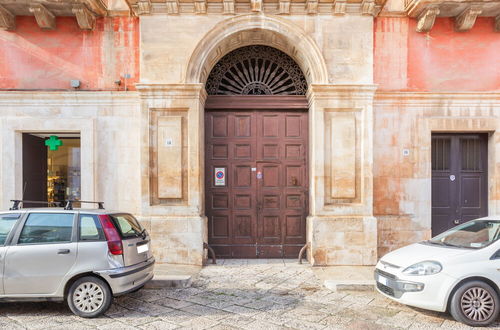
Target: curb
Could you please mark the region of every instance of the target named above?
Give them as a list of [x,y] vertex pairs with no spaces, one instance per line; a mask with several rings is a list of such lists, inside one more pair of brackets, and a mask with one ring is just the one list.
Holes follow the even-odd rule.
[[153,279],[146,283],[145,288],[148,289],[174,288],[186,288],[191,287],[192,281],[192,275],[154,275]]

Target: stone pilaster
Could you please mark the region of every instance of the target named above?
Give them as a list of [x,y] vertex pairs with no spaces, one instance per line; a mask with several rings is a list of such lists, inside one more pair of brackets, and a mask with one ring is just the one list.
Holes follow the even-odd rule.
[[155,254],[159,262],[182,263],[201,265],[203,258],[203,244],[207,239],[207,228],[206,219],[203,215],[203,132],[204,128],[203,113],[206,96],[203,84],[138,84],[136,88],[140,91],[141,101],[141,162],[142,166],[141,193],[142,197],[141,206],[142,220],[149,224]]
[[373,143],[373,112],[372,107],[375,89],[373,85],[313,85],[309,87],[308,95],[310,107],[310,131],[312,132],[310,144],[310,172],[311,176],[310,199],[310,215],[307,220],[307,227],[310,262],[314,265],[338,265],[347,264],[370,265],[377,261],[377,227],[376,220],[373,216],[373,155],[372,151]]

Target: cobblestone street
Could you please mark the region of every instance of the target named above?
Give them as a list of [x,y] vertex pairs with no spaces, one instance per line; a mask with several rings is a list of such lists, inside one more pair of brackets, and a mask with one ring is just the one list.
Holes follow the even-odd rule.
[[[145,289],[138,292],[117,298],[105,317],[94,319],[84,319],[74,316],[65,305],[57,303],[0,303],[0,329],[87,329],[91,328],[108,329],[244,329],[383,329],[399,328],[410,329],[463,329],[467,327],[453,321],[449,315],[413,309],[393,302],[374,292],[333,292],[323,287],[310,266],[297,264],[295,260],[286,261],[278,260],[220,260],[218,265],[204,267],[189,289]],[[495,326],[500,327],[498,321]]]

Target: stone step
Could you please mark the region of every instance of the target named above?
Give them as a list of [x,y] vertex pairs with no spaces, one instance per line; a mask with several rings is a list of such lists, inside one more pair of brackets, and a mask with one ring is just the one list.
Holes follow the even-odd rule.
[[152,280],[149,281],[145,286],[146,289],[151,289],[172,288],[186,288],[191,286],[192,282],[192,275],[167,275],[155,274]]
[[371,291],[375,290],[375,281],[373,280],[324,280],[324,286],[329,289],[335,291]]

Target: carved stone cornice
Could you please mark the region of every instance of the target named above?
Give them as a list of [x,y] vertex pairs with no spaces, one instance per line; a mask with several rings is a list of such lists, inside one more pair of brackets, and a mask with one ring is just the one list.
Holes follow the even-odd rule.
[[251,2],[251,11],[254,12],[261,12],[262,10],[262,0],[250,0]]
[[279,14],[282,15],[289,15],[290,13],[290,0],[279,0]]
[[34,4],[29,7],[29,12],[33,13],[40,28],[44,29],[51,30],[56,28],[55,16],[44,6],[42,4],[38,3],[39,4]]
[[480,7],[475,6],[471,6],[465,10],[458,16],[455,19],[455,28],[457,31],[464,32],[470,30],[473,26],[475,22],[477,17],[482,11]]
[[373,0],[363,0],[361,6],[361,11],[362,15],[369,15],[376,16],[377,14],[375,6],[375,1]]
[[107,8],[103,0],[14,0],[0,0],[0,29],[14,29],[16,25],[11,23],[15,20],[15,16],[34,16],[40,28],[50,30],[56,28],[56,17],[65,16],[76,16],[77,21],[80,28],[86,30],[93,30],[95,23],[95,18],[107,15]]
[[96,17],[96,16],[93,12],[88,9],[86,5],[82,4],[78,4],[73,7],[72,11],[75,15],[80,29],[85,30],[93,30],[95,25]]
[[333,4],[333,14],[336,15],[345,15],[346,11],[346,0],[335,0]]
[[170,14],[179,14],[179,1],[177,0],[167,0],[166,3],[167,13]]
[[0,29],[5,30],[14,30],[15,28],[15,16],[9,11],[4,7],[0,5]]
[[234,15],[235,13],[235,0],[223,0],[223,14],[228,15]]
[[[159,15],[170,14],[191,15],[205,13],[208,15],[231,15],[235,14],[240,15],[262,12],[271,15],[313,15],[317,14],[326,15],[347,15],[351,14],[356,15],[363,14],[377,16],[387,0],[318,0],[298,0],[294,1],[290,0],[244,0],[240,1],[230,0],[150,0],[126,0],[136,15]],[[141,12],[136,9],[139,2],[146,2],[151,3],[150,10]]]
[[152,5],[150,0],[138,0],[136,4],[132,5],[131,8],[133,11],[135,15],[147,15],[151,13]]
[[[500,0],[405,0],[405,13],[410,17],[419,19],[419,23],[417,27],[417,32],[428,32],[432,27],[435,17],[451,17],[455,18],[455,29],[458,31],[467,31],[472,28],[478,16],[485,17],[496,17],[500,15]],[[428,8],[436,8],[439,13],[435,15]],[[419,29],[420,26],[430,26],[430,28]]]
[[194,4],[195,4],[195,13],[198,14],[206,14],[207,12],[207,1],[205,0],[196,0]]
[[306,10],[307,14],[312,15],[317,14],[318,12],[318,0],[306,0]]
[[435,19],[439,13],[439,8],[435,7],[432,6],[423,11],[418,18],[416,31],[419,32],[429,32],[432,28],[434,24],[435,20]]

